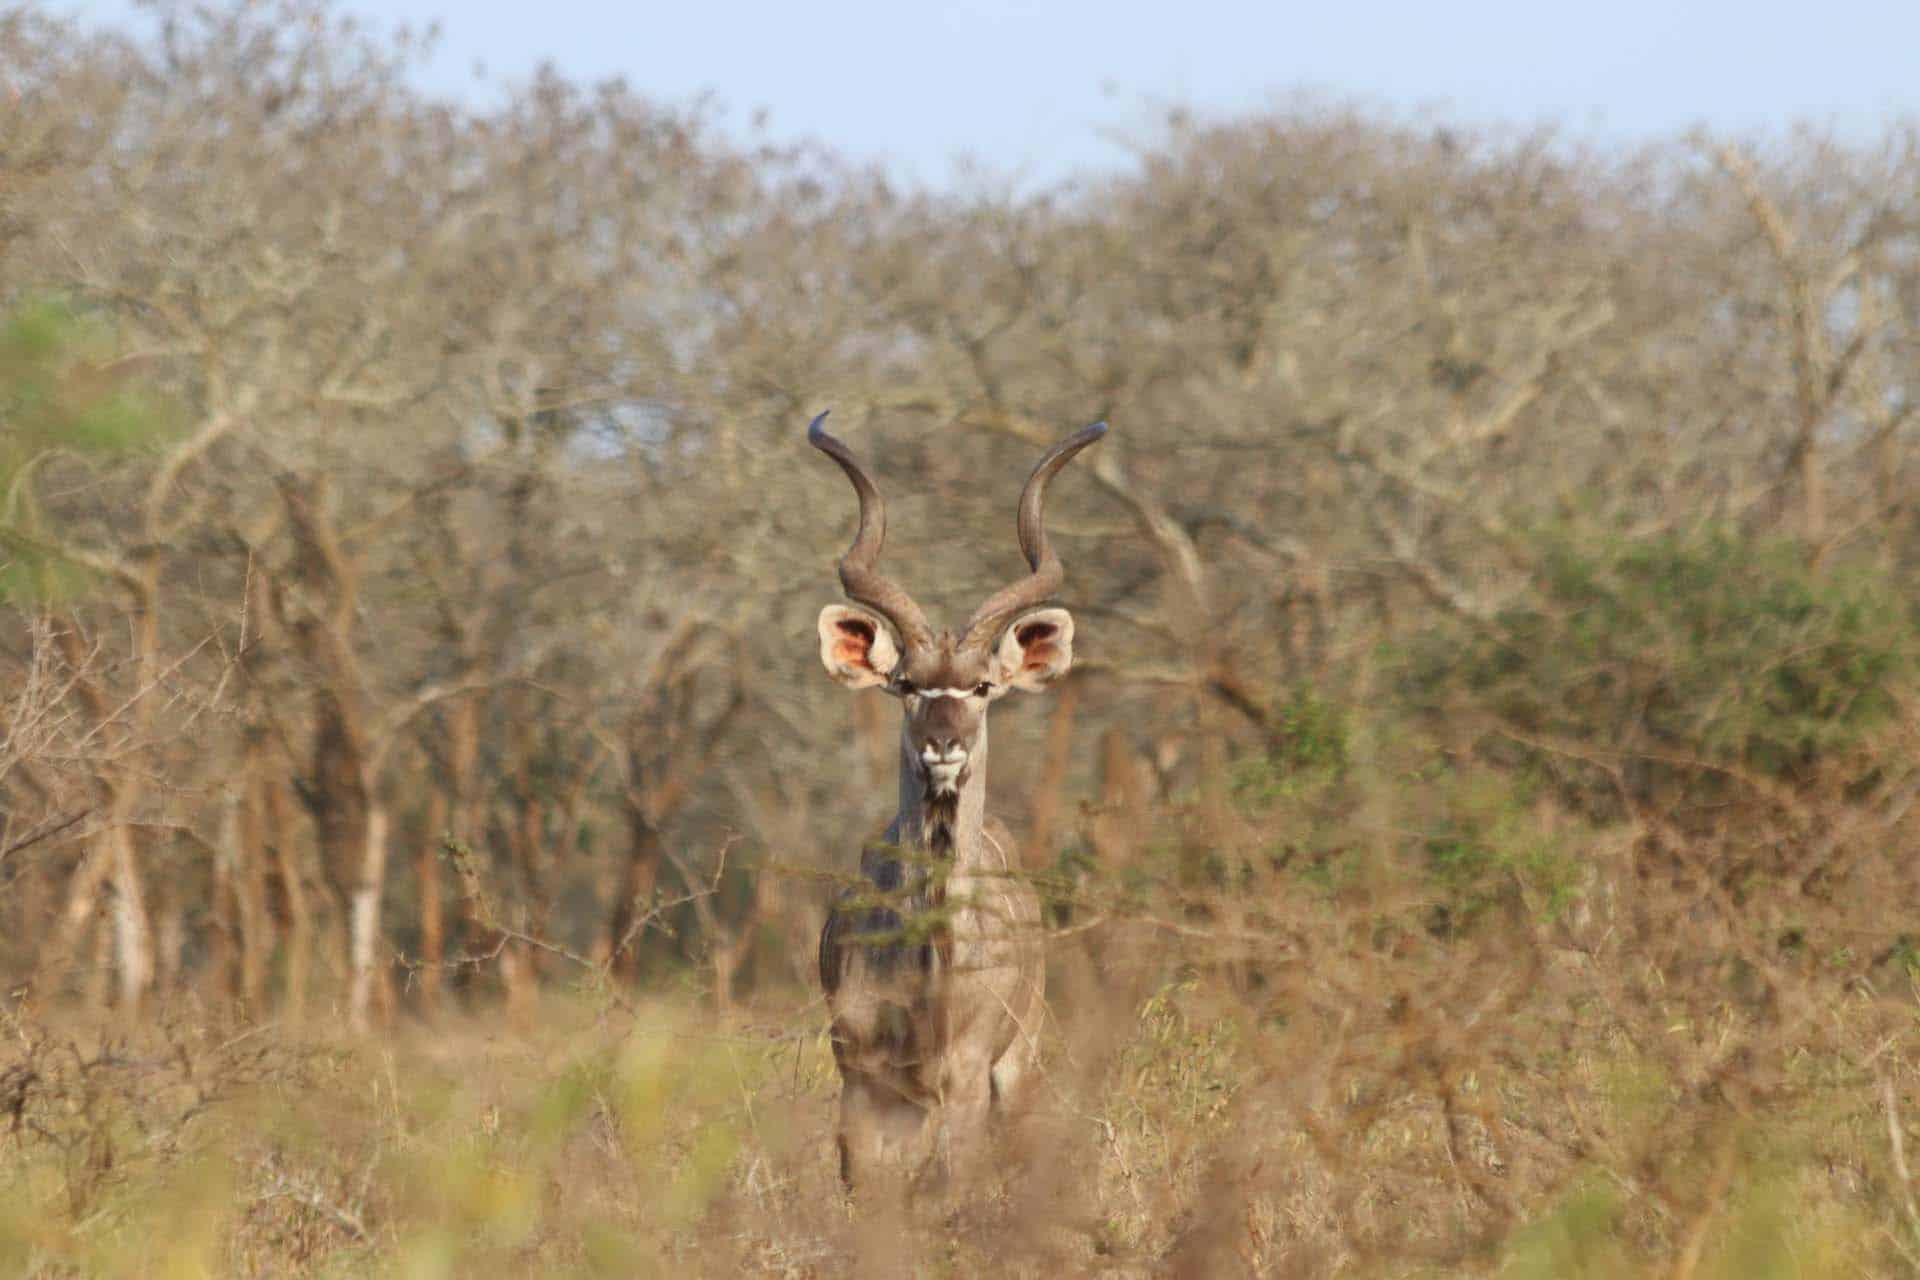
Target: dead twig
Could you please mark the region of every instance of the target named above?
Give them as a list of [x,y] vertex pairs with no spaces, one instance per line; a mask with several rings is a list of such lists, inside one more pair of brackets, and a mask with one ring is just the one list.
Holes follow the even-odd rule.
[[43,824],[39,828],[4,847],[0,847],[0,864],[4,863],[10,856],[44,840],[54,837],[78,824],[94,811],[90,806],[63,818]]

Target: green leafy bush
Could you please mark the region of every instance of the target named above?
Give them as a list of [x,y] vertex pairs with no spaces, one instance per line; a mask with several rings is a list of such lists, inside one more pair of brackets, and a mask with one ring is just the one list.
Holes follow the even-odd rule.
[[1432,636],[1408,655],[1405,689],[1416,704],[1441,714],[1491,716],[1517,743],[1619,763],[1621,777],[1647,794],[1705,799],[1732,770],[1791,785],[1807,781],[1826,763],[1845,756],[1894,713],[1896,689],[1913,674],[1916,652],[1910,607],[1885,574],[1865,564],[1810,565],[1804,546],[1792,540],[1750,537],[1720,526],[1646,538],[1626,538],[1563,525],[1540,530],[1531,539],[1537,570],[1533,592],[1483,627]]
[[58,457],[97,459],[143,450],[166,435],[166,416],[156,398],[111,372],[114,343],[105,327],[58,301],[40,301],[20,307],[0,321],[0,602],[63,595],[77,588],[80,576],[72,559],[62,556],[58,536],[50,532],[33,496],[36,469]]

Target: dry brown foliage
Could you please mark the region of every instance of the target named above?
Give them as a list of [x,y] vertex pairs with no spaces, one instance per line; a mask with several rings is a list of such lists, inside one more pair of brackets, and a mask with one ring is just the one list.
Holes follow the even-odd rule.
[[[1916,1272],[1916,760],[1920,314],[1920,130],[1901,120],[1866,142],[1806,131],[1598,150],[1561,135],[1444,128],[1308,101],[1247,118],[1155,123],[1126,171],[1051,191],[907,192],[828,153],[729,142],[709,115],[546,72],[481,110],[426,99],[410,81],[418,41],[358,29],[322,2],[167,3],[148,37],[86,36],[30,4],[0,9],[0,1229],[0,1266],[28,1274],[776,1271],[1827,1276]],[[994,795],[1049,901],[1051,1021],[1045,1086],[987,1183],[877,1219],[851,1213],[831,1176],[831,1084],[810,967],[823,903],[889,802],[892,709],[874,694],[842,711],[810,638],[847,533],[840,479],[803,446],[804,422],[829,405],[893,501],[889,560],[934,614],[979,600],[1013,564],[1012,483],[1036,447],[1099,417],[1115,432],[1049,499],[1080,631],[1066,688],[996,724]]]

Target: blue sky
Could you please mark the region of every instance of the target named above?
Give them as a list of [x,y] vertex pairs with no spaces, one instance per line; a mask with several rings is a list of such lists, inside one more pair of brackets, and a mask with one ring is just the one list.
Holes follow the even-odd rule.
[[[1822,4],[1753,0],[1614,0],[1605,4],[1438,2],[1259,4],[1227,0],[918,2],[624,3],[565,0],[348,0],[344,8],[382,23],[442,21],[440,50],[422,79],[426,88],[479,101],[546,58],[581,79],[623,74],[640,90],[676,102],[710,91],[739,131],[763,108],[774,138],[810,137],[862,158],[883,159],[905,178],[944,184],[963,154],[1031,183],[1125,162],[1125,152],[1102,134],[1139,129],[1159,106],[1182,105],[1207,113],[1245,111],[1302,89],[1400,112],[1426,111],[1461,122],[1560,123],[1578,136],[1628,140],[1679,132],[1698,122],[1738,131],[1768,130],[1800,117],[1868,136],[1896,113],[1920,114],[1920,0],[1837,0]],[[53,0],[50,6],[101,23],[139,21],[130,0]]]

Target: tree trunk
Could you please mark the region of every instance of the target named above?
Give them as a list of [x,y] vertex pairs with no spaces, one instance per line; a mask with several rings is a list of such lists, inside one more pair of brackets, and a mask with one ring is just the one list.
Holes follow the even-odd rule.
[[[478,873],[482,822],[477,781],[479,754],[481,701],[476,694],[455,699],[447,706],[445,735],[450,808],[449,829],[452,838],[472,855],[470,863]],[[462,950],[468,953],[487,950],[495,939],[493,923],[480,917],[481,899],[469,891],[463,894],[465,934]]]
[[440,872],[440,842],[449,832],[450,801],[446,788],[440,787],[429,792],[425,825],[415,858],[419,900],[420,939],[419,1001],[423,1010],[431,1012],[437,1008],[441,992],[445,944],[443,890]]
[[[133,776],[117,770],[100,780],[105,793],[104,826],[95,837],[97,848],[84,858],[75,876],[60,940],[52,954],[58,965],[92,914],[95,894],[103,882],[110,886],[112,928],[119,1002],[123,1012],[136,1017],[144,1004],[153,979],[153,947],[147,905],[131,825],[143,791]],[[74,689],[92,724],[104,728],[116,717],[95,680],[83,676],[88,664],[77,623],[70,620],[55,631],[63,661],[75,675]],[[152,640],[151,610],[139,617],[136,628],[136,670],[144,676]],[[141,712],[147,700],[138,699],[132,710]]]
[[128,821],[116,820],[102,833],[107,845],[112,893],[112,917],[115,943],[118,1005],[122,1014],[136,1018],[142,1011],[153,984],[155,956],[153,938],[134,831]]
[[214,847],[211,911],[212,921],[208,986],[222,1004],[230,1006],[244,999],[242,973],[244,947],[240,918],[242,914],[239,865],[244,858],[246,792],[246,774],[242,771],[239,791],[230,791],[225,798],[221,828]]
[[97,1013],[107,1010],[114,973],[114,933],[105,917],[101,916],[93,933],[91,962],[86,971],[82,997],[84,1005],[89,1011]]
[[[153,962],[150,988],[164,995],[180,991],[184,979],[187,936],[187,910],[179,875],[166,875],[165,865],[150,887],[148,912],[152,930]],[[133,835],[135,846],[148,852],[147,865],[153,865],[152,831],[144,830]]]
[[273,947],[273,926],[266,895],[266,863],[268,851],[265,779],[261,777],[257,751],[249,749],[242,793],[237,804],[237,837],[232,843],[235,906],[239,925],[238,995],[248,1011],[257,1017],[265,1008],[267,963]]
[[104,838],[97,834],[86,842],[68,878],[64,904],[55,936],[41,955],[35,986],[49,996],[65,988],[70,979],[88,931],[98,916],[99,894],[112,868]]
[[[517,867],[524,900],[524,932],[536,938],[544,935],[550,916],[546,887],[543,842],[545,827],[544,806],[525,781],[510,821],[503,821],[509,851]],[[520,1009],[532,1005],[540,970],[537,951],[516,941],[502,951],[503,962],[510,953],[517,959],[511,971],[502,966],[509,1001]]]
[[350,1027],[359,1032],[368,1029],[378,978],[378,948],[380,913],[388,853],[388,814],[377,802],[367,809],[363,831],[359,878],[351,889],[349,911],[350,991],[348,1009]]
[[314,929],[312,909],[294,843],[292,817],[285,784],[278,780],[263,782],[269,846],[273,851],[287,923],[287,941],[283,999],[287,1018],[296,1024],[304,1019],[310,983]]
[[608,934],[608,952],[613,973],[629,981],[637,975],[640,926],[652,906],[663,848],[660,832],[643,811],[631,804],[628,809],[630,840],[627,865],[615,903]]
[[1042,870],[1052,863],[1055,851],[1056,829],[1063,802],[1073,743],[1073,731],[1080,684],[1069,679],[1058,691],[1049,719],[1041,769],[1030,803],[1029,836],[1024,849],[1023,863],[1030,870]]
[[1119,726],[1108,726],[1100,742],[1099,795],[1091,829],[1094,852],[1104,870],[1110,874],[1133,863],[1148,819],[1145,771],[1125,733]]

